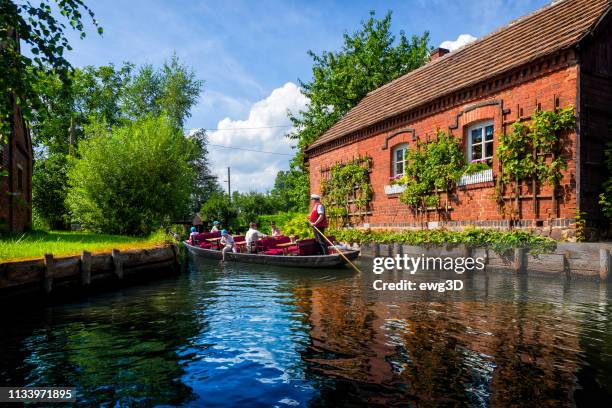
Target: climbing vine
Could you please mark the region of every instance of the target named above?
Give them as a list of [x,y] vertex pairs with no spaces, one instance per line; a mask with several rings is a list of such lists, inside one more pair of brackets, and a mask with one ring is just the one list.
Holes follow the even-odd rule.
[[563,109],[551,111],[537,111],[532,115],[530,123],[518,121],[514,124],[511,132],[500,137],[497,152],[501,167],[498,181],[503,184],[528,179],[534,177],[541,183],[546,183],[553,187],[557,186],[562,176],[561,170],[568,168],[564,157],[558,150],[561,132],[574,129],[575,125],[574,106]]
[[446,192],[447,201],[444,209],[448,210],[448,193],[455,188],[457,181],[466,169],[466,162],[459,143],[454,137],[438,130],[436,140],[428,142],[419,142],[416,149],[407,151],[407,163],[404,175],[395,182],[404,186],[405,190],[399,197],[400,201],[406,204],[416,211],[425,211],[429,208],[438,208],[440,204],[439,192]]
[[[559,151],[562,132],[574,129],[576,121],[573,106],[565,108],[548,111],[536,110],[529,122],[519,121],[515,122],[510,133],[500,135],[496,152],[500,165],[500,172],[497,180],[494,198],[499,202],[502,211],[506,211],[503,195],[504,188],[514,181],[517,206],[520,194],[519,189],[519,182],[531,179],[534,183],[547,184],[552,187],[554,200],[556,188],[562,177],[562,170],[568,169],[564,154]],[[516,216],[517,208],[510,210],[510,215]]]
[[344,225],[348,220],[350,215],[354,213],[363,216],[367,211],[369,203],[372,197],[372,188],[370,182],[369,171],[371,162],[371,158],[367,157],[358,159],[345,163],[337,163],[330,169],[328,178],[323,178],[321,184],[321,190],[323,199],[327,206],[327,211],[330,218],[335,221],[337,225]]

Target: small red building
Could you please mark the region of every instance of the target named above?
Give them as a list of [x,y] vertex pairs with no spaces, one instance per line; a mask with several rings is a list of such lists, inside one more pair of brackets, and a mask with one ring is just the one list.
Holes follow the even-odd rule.
[[[307,149],[311,192],[320,192],[321,181],[328,176],[331,166],[360,157],[370,157],[370,179],[373,195],[367,210],[351,217],[351,224],[359,227],[384,228],[462,227],[466,225],[501,228],[520,227],[539,229],[541,233],[561,238],[563,234],[573,234],[578,209],[585,213],[583,217],[596,226],[604,223],[598,204],[598,195],[605,177],[603,148],[612,138],[612,3],[608,0],[561,0],[515,21],[495,32],[453,52],[437,49],[429,63],[369,93],[350,111]],[[576,130],[566,134],[563,152],[568,165],[556,190],[546,186],[523,182],[519,186],[518,214],[511,220],[499,210],[499,205],[493,197],[495,181],[499,173],[499,162],[495,154],[500,135],[510,132],[513,122],[527,119],[537,110],[552,110],[574,105],[577,119]],[[433,139],[438,129],[460,138],[467,160],[486,159],[492,163],[491,169],[475,175],[462,177],[451,199],[451,208],[443,217],[436,208],[426,214],[425,221],[397,198],[403,189],[389,180],[404,173],[404,150],[416,148],[417,142]]]
[[0,177],[0,231],[19,232],[31,228],[32,212],[32,174],[33,158],[32,147],[29,133],[19,107],[15,105],[14,112],[10,119],[11,134],[0,143],[0,169],[8,171],[8,175]]

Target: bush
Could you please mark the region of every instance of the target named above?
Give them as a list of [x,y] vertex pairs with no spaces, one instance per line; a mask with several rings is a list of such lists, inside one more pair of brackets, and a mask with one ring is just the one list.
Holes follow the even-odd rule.
[[164,117],[147,117],[122,127],[118,127],[108,131],[101,127],[89,129],[91,136],[80,144],[79,151],[80,158],[74,160],[68,173],[70,188],[67,199],[71,214],[84,228],[101,232],[127,234],[146,234],[170,222],[174,218],[183,216],[188,210],[189,196],[194,177],[194,170],[190,164],[196,150],[192,142],[185,138],[181,130]]
[[275,199],[271,195],[258,192],[241,193],[235,192],[233,195],[232,206],[237,209],[238,213],[237,222],[237,226],[241,229],[247,229],[250,222],[260,223],[262,215],[271,214],[275,213],[278,209]]
[[33,217],[38,225],[43,225],[51,229],[65,229],[67,225],[69,218],[68,210],[65,203],[68,190],[67,185],[67,177],[68,163],[67,158],[64,154],[58,153],[50,154],[46,157],[38,158],[35,162],[32,181],[33,199]]
[[295,212],[286,212],[272,215],[261,216],[259,228],[260,231],[267,234],[271,233],[271,229],[270,225],[271,221],[275,221],[282,234],[289,236],[295,235],[301,238],[313,237],[312,228],[307,220],[308,215],[303,213]]
[[553,251],[557,243],[552,239],[533,235],[526,231],[500,231],[488,229],[469,228],[460,232],[456,232],[442,229],[434,230],[420,230],[396,232],[392,231],[378,231],[349,229],[331,230],[328,235],[334,235],[337,240],[349,243],[368,243],[372,242],[383,243],[398,243],[412,245],[452,245],[465,244],[472,247],[487,247],[501,253],[516,247],[529,247],[533,253]]

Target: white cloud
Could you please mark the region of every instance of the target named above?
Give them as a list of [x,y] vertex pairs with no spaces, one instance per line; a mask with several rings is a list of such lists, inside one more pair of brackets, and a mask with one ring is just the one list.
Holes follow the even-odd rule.
[[211,146],[217,145],[278,153],[293,154],[292,143],[284,135],[292,129],[288,127],[274,127],[282,125],[290,125],[287,115],[288,110],[295,112],[305,108],[308,101],[296,84],[289,82],[279,88],[274,89],[268,97],[251,105],[247,119],[234,119],[227,117],[217,123],[217,130],[208,132],[210,147],[211,166],[214,173],[219,176],[219,182],[227,179],[227,166],[231,167],[231,179],[232,191],[265,191],[272,188],[277,172],[288,168],[288,162],[292,156],[285,155],[262,153]]
[[477,38],[469,34],[460,34],[456,40],[452,41],[448,40],[441,43],[440,46],[441,48],[445,48],[451,51],[453,51],[476,40]]

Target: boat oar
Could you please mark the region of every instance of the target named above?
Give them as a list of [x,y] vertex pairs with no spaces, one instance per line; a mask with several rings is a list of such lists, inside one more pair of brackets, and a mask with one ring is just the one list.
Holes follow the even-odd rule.
[[[341,249],[337,249],[336,251],[343,257],[345,261],[353,267],[357,272],[361,273],[360,269],[351,262],[343,253]],[[335,246],[315,225],[312,225],[315,230],[331,245],[329,246]]]

